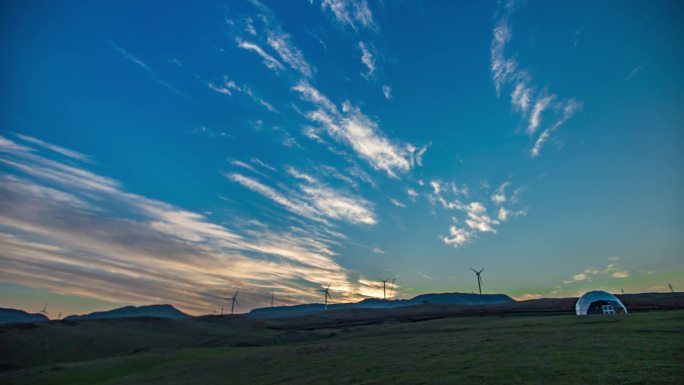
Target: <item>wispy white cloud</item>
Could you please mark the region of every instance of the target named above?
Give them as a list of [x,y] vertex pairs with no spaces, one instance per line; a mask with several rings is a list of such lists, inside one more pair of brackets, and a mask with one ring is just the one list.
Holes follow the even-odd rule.
[[510,214],[510,211],[505,208],[502,206],[501,206],[497,215],[497,218],[501,221],[506,221],[508,218]]
[[255,53],[261,57],[265,66],[277,73],[286,73],[293,75],[288,69],[295,71],[297,77],[302,76],[308,79],[312,77],[316,70],[305,58],[303,52],[293,43],[291,35],[285,32],[277,17],[268,6],[257,0],[250,0],[251,5],[256,9],[256,17],[246,17],[240,22],[230,24],[237,42],[238,47]]
[[404,208],[407,206],[396,199],[392,198],[391,197],[390,201],[393,205],[399,207]]
[[33,144],[57,153],[72,159],[87,163],[92,163],[92,160],[86,155],[79,152],[70,150],[63,147],[48,143],[39,139],[25,135],[20,134],[16,134],[17,137],[23,141]]
[[293,91],[294,90],[300,93],[303,99],[323,108],[327,112],[331,114],[337,114],[338,112],[337,108],[326,96],[321,93],[315,88],[306,82],[302,81],[293,87]]
[[248,96],[252,100],[263,107],[270,111],[274,113],[279,113],[279,111],[269,103],[260,97],[256,95],[250,87],[246,85],[240,85],[224,76],[222,84],[216,84],[212,82],[207,83],[208,88],[214,91],[228,96],[232,96],[232,91],[240,92]]
[[366,0],[322,0],[321,5],[324,10],[329,10],[334,16],[337,21],[344,26],[349,27],[355,30],[360,27],[375,29],[376,28],[371,10],[370,9]]
[[351,223],[372,225],[378,223],[374,213],[370,205],[367,201],[361,199],[343,195],[330,188],[319,185],[301,186],[304,192],[313,203],[318,210],[326,216],[335,219],[344,220]]
[[524,294],[512,297],[517,301],[524,301],[538,299],[543,297],[542,294],[538,293],[526,293]]
[[337,220],[354,224],[360,224],[373,225],[378,223],[371,204],[362,198],[343,193],[337,189],[332,188],[312,176],[291,167],[287,169],[289,175],[301,182],[296,185],[298,191],[278,189],[268,186],[257,180],[237,173],[232,173],[225,175],[231,180],[240,184],[249,189],[258,193],[291,212],[313,221],[326,224],[330,224],[329,220]]
[[254,23],[252,18],[247,18],[245,21],[245,31],[249,34],[253,36],[256,36],[257,34],[256,27],[255,29]]
[[114,43],[108,40],[110,47],[117,51],[130,61],[136,64],[150,74],[156,76],[156,74],[148,65],[138,58]]
[[[32,149],[0,136],[0,160],[7,170],[18,174],[0,173],[0,260],[3,268],[0,272],[0,280],[81,296],[96,297],[103,300],[139,304],[166,302],[194,313],[204,312],[225,298],[229,287],[242,286],[245,294],[243,304],[248,308],[268,302],[263,292],[277,291],[291,294],[302,300],[313,300],[317,286],[332,281],[346,299],[360,298],[358,283],[349,279],[347,271],[333,260],[336,255],[331,249],[331,234],[316,227],[275,232],[263,225],[247,231],[240,231],[210,222],[204,215],[181,209],[170,204],[125,191],[119,182],[39,155]],[[284,201],[302,212],[370,223],[369,211],[349,206],[359,202],[339,196],[335,191],[314,191],[311,196],[321,200],[316,206],[302,206],[300,202]],[[273,191],[255,183],[254,188],[273,195]],[[251,184],[249,177],[240,181]]]
[[214,84],[215,83],[208,83],[208,87],[212,90],[219,93],[230,96],[232,95],[230,88]]
[[363,76],[369,77],[373,77],[375,72],[375,59],[373,55],[369,49],[363,41],[360,41],[358,44],[362,54],[361,60],[367,69],[367,73]]
[[418,148],[410,144],[406,145],[408,151],[410,155],[411,165],[413,166],[417,165],[419,166],[423,166],[423,157],[428,148],[428,145]]
[[270,165],[271,164],[266,163],[261,160],[257,158],[254,157],[250,159],[251,164],[252,163],[258,165],[263,168],[268,169],[268,170],[273,172],[277,172],[277,169]]
[[282,144],[287,147],[292,148],[303,148],[297,141],[293,135],[285,129],[275,125],[272,129],[273,131],[278,133],[280,137]]
[[497,220],[493,219],[487,214],[487,210],[481,202],[471,202],[466,207],[467,218],[465,222],[470,228],[479,232],[496,232],[495,226],[501,223]]
[[355,163],[354,165],[346,169],[347,174],[355,178],[361,182],[365,183],[371,186],[372,188],[377,189],[379,188],[377,184],[373,179],[362,167]]
[[[428,183],[432,190],[432,194],[428,197],[433,204],[436,202],[440,204],[444,209],[451,209],[466,210],[467,205],[463,204],[460,199],[468,196],[467,191],[467,187],[463,187],[459,188],[454,182],[444,182],[440,180],[432,180]],[[445,198],[445,193],[456,197],[450,201]]]
[[273,188],[262,183],[254,178],[245,176],[237,173],[230,173],[225,175],[232,181],[238,183],[247,188],[265,197],[292,212],[306,218],[316,221],[327,223],[314,208],[305,202],[291,199],[284,193],[282,193]]
[[562,110],[562,114],[551,126],[547,128],[540,134],[535,143],[533,147],[530,151],[531,156],[535,157],[539,156],[542,147],[552,133],[554,132],[563,124],[574,115],[575,112],[583,106],[580,103],[573,99],[570,99],[565,102]]
[[[511,0],[502,3],[498,6],[490,53],[492,79],[494,83],[497,96],[501,94],[502,89],[507,86],[512,85],[512,90],[510,94],[511,104],[514,110],[520,113],[523,119],[527,120],[525,132],[534,139],[534,144],[529,154],[533,157],[537,157],[553,132],[570,118],[578,109],[581,104],[573,99],[563,100],[555,94],[550,94],[546,90],[532,84],[532,78],[527,70],[521,69],[515,57],[506,55],[506,48],[512,37],[510,19],[515,7],[516,2]],[[537,133],[543,126],[543,119],[549,122],[547,127]]]
[[249,164],[239,160],[234,160],[230,161],[231,166],[232,165],[249,171],[255,174],[259,175],[263,177],[268,177],[267,175]]
[[480,233],[497,233],[497,227],[512,217],[525,215],[526,210],[511,211],[502,205],[508,201],[505,192],[506,188],[511,185],[511,182],[503,182],[489,198],[499,207],[494,209],[494,213],[490,214],[483,201],[475,200],[465,201],[469,196],[467,187],[459,187],[453,182],[445,182],[438,180],[432,180],[428,182],[432,191],[428,196],[429,202],[435,207],[440,207],[458,214],[452,218],[454,224],[449,229],[449,234],[440,238],[445,244],[457,247],[470,243]]
[[625,78],[624,80],[626,81],[631,79],[636,75],[642,70],[642,67],[640,66],[636,66]]
[[350,172],[344,171],[345,172],[338,171],[335,167],[327,165],[318,165],[316,168],[321,174],[327,177],[336,179],[353,188],[359,190],[359,183],[349,175],[354,175]]
[[375,169],[385,171],[390,177],[397,177],[397,174],[409,171],[413,166],[414,159],[410,149],[416,147],[407,145],[402,146],[391,142],[380,130],[377,123],[362,113],[358,107],[353,106],[348,102],[344,102],[341,111],[324,95],[311,85],[305,82],[301,82],[292,89],[300,93],[303,99],[319,108],[306,114],[307,118],[325,128],[329,136],[338,141],[350,146],[358,156],[365,160]]
[[505,192],[506,188],[510,186],[511,182],[504,182],[499,186],[494,194],[492,194],[491,199],[494,202],[498,204],[502,204],[506,202],[507,198]]
[[356,224],[365,224],[372,225],[378,223],[370,203],[362,198],[353,196],[349,194],[344,194],[338,189],[331,188],[312,176],[303,173],[291,167],[287,170],[292,176],[306,182],[298,187],[304,192],[306,200],[310,202],[325,216],[334,219],[342,220]]
[[452,245],[456,247],[461,246],[466,244],[470,241],[474,234],[470,231],[463,228],[452,225],[449,229],[449,235],[442,237],[443,242],[448,245]]
[[180,60],[176,58],[171,58],[167,60],[169,64],[175,65],[175,66],[183,68],[184,66],[181,60]]
[[541,117],[544,110],[548,107],[550,102],[555,98],[555,94],[537,99],[535,103],[530,117],[529,124],[527,128],[527,134],[533,134],[537,130],[541,121]]
[[610,275],[614,278],[620,279],[627,278],[631,276],[631,273],[628,271],[618,271],[613,273]]
[[265,66],[270,69],[275,70],[280,70],[285,69],[281,62],[276,59],[271,55],[263,50],[260,46],[254,43],[243,40],[239,38],[236,41],[239,48],[241,48],[255,53],[259,55],[262,59]]
[[193,134],[198,134],[205,135],[212,138],[219,137],[228,138],[232,138],[232,136],[223,131],[216,131],[206,126],[200,126],[193,128],[190,132]]
[[529,106],[531,102],[532,94],[532,89],[526,86],[525,82],[521,81],[522,82],[517,83],[513,91],[510,96],[511,98],[511,102],[516,109],[522,112],[523,115],[527,113]]
[[515,60],[505,56],[505,50],[507,43],[511,40],[512,34],[508,22],[509,14],[512,9],[512,2],[509,2],[500,12],[504,13],[497,21],[493,33],[493,39],[490,53],[491,59],[491,70],[497,94],[500,95],[501,89],[505,83],[509,81],[514,75],[517,68],[517,64]]
[[[608,258],[612,262],[606,265],[603,269],[589,268],[586,269],[581,272],[574,275],[569,279],[562,282],[566,285],[584,281],[591,281],[595,277],[604,277],[609,276],[616,279],[622,279],[629,278],[632,273],[628,270],[618,268],[618,262],[619,258]],[[560,289],[562,285],[557,288]]]
[[382,88],[383,94],[387,100],[392,99],[392,89],[389,85],[385,85]]
[[312,75],[312,69],[304,57],[301,51],[291,44],[289,35],[272,31],[269,34],[267,41],[270,46],[275,50],[284,62],[304,76],[310,78]]
[[584,272],[573,275],[570,279],[565,281],[566,285],[568,283],[583,281],[588,280],[590,274],[594,274],[589,270]]
[[114,50],[118,52],[122,55],[127,59],[137,65],[145,71],[146,71],[152,80],[161,85],[173,93],[194,102],[195,100],[188,95],[180,91],[176,88],[164,80],[159,77],[156,72],[140,59],[114,43],[110,41],[108,43]]

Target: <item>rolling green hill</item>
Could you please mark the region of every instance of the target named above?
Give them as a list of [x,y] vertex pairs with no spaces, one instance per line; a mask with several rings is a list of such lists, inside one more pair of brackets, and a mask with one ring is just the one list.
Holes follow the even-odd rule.
[[6,371],[0,373],[0,383],[7,384],[367,384],[660,384],[681,384],[684,377],[684,310],[634,313],[627,316],[519,315],[471,315],[414,322],[394,319],[374,324],[310,330],[295,330],[240,318],[208,317],[185,320],[140,319],[79,321],[75,324],[60,322],[23,327],[17,325],[0,329],[0,359]]

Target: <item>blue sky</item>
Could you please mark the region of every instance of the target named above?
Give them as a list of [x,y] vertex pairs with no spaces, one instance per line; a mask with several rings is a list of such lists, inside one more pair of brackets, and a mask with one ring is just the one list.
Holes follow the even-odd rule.
[[2,5],[0,135],[0,300],[3,305],[39,311],[47,301],[53,313],[86,312],[123,304],[170,303],[196,315],[219,307],[234,288],[241,287],[241,311],[269,304],[272,292],[280,304],[320,301],[317,289],[331,282],[336,301],[382,296],[381,279],[397,277],[397,296],[406,298],[422,292],[476,291],[476,279],[468,267],[483,268],[484,291],[524,298],[571,296],[596,287],[616,292],[667,291],[667,283],[684,287],[683,153],[684,49],[680,2],[605,2],[480,1],[372,2],[349,0],[259,2],[255,0],[189,4],[161,2],[10,2]]

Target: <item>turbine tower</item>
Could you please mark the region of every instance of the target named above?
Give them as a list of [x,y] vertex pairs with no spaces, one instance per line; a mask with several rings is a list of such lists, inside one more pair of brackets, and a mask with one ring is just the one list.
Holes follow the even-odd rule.
[[239,307],[239,302],[237,301],[237,297],[240,289],[238,288],[233,296],[228,299],[230,302],[231,300],[231,315],[235,314],[234,313],[234,310],[236,303]]
[[391,282],[389,298],[391,300],[393,292],[394,285],[395,283],[396,277],[394,277]]
[[481,283],[481,274],[485,269],[486,268],[482,268],[482,269],[478,271],[474,269],[471,267],[470,269],[476,274],[478,285],[479,292],[480,296],[482,294]]
[[320,291],[324,293],[324,302],[325,310],[327,310],[328,304],[328,299],[332,299],[331,295],[330,297],[329,289],[332,283],[332,282],[324,289],[320,289],[317,291]]
[[274,307],[274,294],[272,291],[271,300],[271,307]]
[[386,294],[386,284],[389,280],[389,278],[384,280],[380,280],[383,284],[383,300],[385,300],[387,299]]

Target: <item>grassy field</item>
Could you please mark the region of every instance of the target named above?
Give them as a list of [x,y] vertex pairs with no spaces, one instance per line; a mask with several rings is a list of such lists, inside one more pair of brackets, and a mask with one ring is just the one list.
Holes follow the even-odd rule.
[[[166,329],[155,326],[126,325],[127,330],[112,331],[112,323],[91,323],[88,338],[96,338],[96,332],[116,336],[100,346],[84,346],[80,351],[101,350],[100,354],[88,353],[99,359],[56,364],[60,361],[74,361],[84,358],[66,351],[64,357],[54,356],[38,367],[40,359],[31,359],[29,344],[34,344],[36,355],[40,350],[38,339],[46,343],[52,337],[50,330],[38,332],[25,331],[23,345],[16,351],[26,357],[2,364],[29,367],[0,373],[0,383],[7,384],[684,384],[684,311],[661,311],[606,317],[602,316],[580,317],[567,315],[543,316],[467,316],[416,322],[396,322],[344,328],[302,331],[272,330],[257,324],[235,322],[231,326],[219,321],[207,324],[197,321],[166,325]],[[0,343],[21,340],[19,331],[3,331],[0,335]],[[123,356],[113,356],[146,343],[148,347]],[[128,342],[127,346],[106,347],[115,339]],[[1,360],[11,356],[3,345]],[[146,342],[146,336],[160,340],[155,343]],[[69,338],[62,337],[61,343],[69,347]]]

